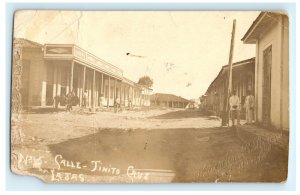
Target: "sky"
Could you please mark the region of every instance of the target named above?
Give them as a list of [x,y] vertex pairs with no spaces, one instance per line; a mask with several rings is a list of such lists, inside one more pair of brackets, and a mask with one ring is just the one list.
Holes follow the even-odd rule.
[[233,62],[249,59],[255,56],[255,45],[242,44],[241,39],[259,14],[255,11],[226,12],[184,11],[146,11],[142,12],[136,11],[40,11],[30,10],[16,12],[14,22],[14,36],[18,38],[25,38],[40,43],[75,44],[104,60],[122,69],[125,77],[136,82],[141,77],[148,74],[153,80],[153,93],[171,93],[189,99],[198,98],[205,93],[210,84],[218,74],[222,66],[228,64],[233,19],[236,19],[236,32],[233,57]]

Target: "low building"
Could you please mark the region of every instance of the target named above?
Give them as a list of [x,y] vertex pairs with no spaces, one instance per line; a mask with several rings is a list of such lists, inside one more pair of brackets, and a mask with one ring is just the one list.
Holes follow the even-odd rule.
[[257,122],[261,123],[265,126],[269,126],[284,130],[289,130],[289,20],[287,15],[273,12],[261,12],[259,15],[250,27],[242,39],[245,44],[256,44],[255,79],[255,92],[256,96],[255,107],[255,117]]
[[[228,80],[228,75],[229,67],[228,65],[224,65],[216,77],[213,81],[209,86],[205,94],[206,95],[201,96],[201,102],[202,106],[201,109],[206,109],[204,110],[209,111],[213,114],[217,116],[221,116],[221,113],[224,107],[224,101],[226,101],[226,97],[228,88],[226,88]],[[242,106],[244,103],[247,91],[248,90],[254,91],[254,86],[255,58],[251,58],[249,59],[233,63],[232,68],[232,86],[234,90],[236,90],[237,94],[241,101]],[[243,119],[245,112],[244,107],[241,106],[241,116]]]
[[23,107],[38,106],[52,106],[55,97],[60,96],[66,96],[69,92],[73,91],[78,98],[78,105],[81,106],[83,102],[84,93],[87,93],[86,104],[87,107],[100,107],[100,97],[102,94],[105,100],[104,106],[113,106],[116,99],[119,98],[121,105],[129,106],[128,101],[133,106],[149,106],[149,94],[143,94],[147,89],[124,77],[123,76],[123,70],[105,61],[73,44],[47,44],[43,45],[26,39],[14,39],[14,50],[20,52],[20,62],[22,65],[22,73],[21,80],[22,86],[20,89]]
[[179,108],[185,108],[190,102],[190,101],[179,96],[178,96],[171,94],[158,93],[151,95],[151,106],[158,107],[162,107]]
[[142,93],[141,104],[143,106],[150,106],[151,104],[151,97],[153,90],[153,89],[147,87],[142,85],[140,85],[141,89],[142,89]]

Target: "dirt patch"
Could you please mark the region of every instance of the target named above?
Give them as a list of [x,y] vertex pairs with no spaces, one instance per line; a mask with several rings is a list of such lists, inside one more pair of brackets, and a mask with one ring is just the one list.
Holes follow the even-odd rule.
[[[85,182],[140,183],[173,182],[253,182],[257,181],[266,182],[276,182],[285,181],[287,174],[287,152],[271,146],[261,140],[254,139],[248,134],[246,141],[240,139],[236,130],[228,128],[220,128],[219,121],[209,120],[196,111],[171,110],[144,110],[139,112],[131,111],[117,113],[105,112],[99,112],[92,115],[84,115],[74,112],[68,113],[64,112],[39,114],[23,114],[19,121],[24,133],[24,143],[12,146],[14,172],[35,175],[51,182],[77,182],[83,176]],[[70,177],[77,178],[70,181]],[[76,168],[77,164],[81,168]]]

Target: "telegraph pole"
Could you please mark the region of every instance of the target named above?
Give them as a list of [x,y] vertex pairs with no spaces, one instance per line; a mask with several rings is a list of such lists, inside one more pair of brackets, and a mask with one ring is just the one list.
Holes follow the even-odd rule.
[[226,126],[227,124],[229,127],[229,110],[230,112],[229,103],[229,98],[232,91],[232,61],[234,49],[235,31],[236,25],[236,21],[234,18],[233,22],[232,33],[231,37],[231,41],[229,57],[228,70],[227,80],[226,85],[228,86],[224,88],[227,89],[224,99],[223,109],[222,118],[222,126]]

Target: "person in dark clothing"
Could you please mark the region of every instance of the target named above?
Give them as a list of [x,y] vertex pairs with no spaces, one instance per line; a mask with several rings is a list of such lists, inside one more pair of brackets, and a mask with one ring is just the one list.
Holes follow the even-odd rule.
[[60,95],[59,97],[58,95],[54,97],[54,100],[55,110],[58,110],[58,106],[60,102]]

